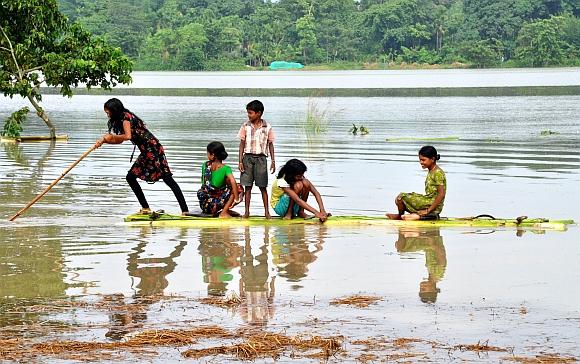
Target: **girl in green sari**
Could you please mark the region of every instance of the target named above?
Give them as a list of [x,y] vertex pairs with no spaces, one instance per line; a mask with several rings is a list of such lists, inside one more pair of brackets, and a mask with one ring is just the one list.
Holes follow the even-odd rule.
[[[389,219],[402,220],[431,220],[438,219],[443,207],[446,193],[446,177],[444,172],[437,164],[437,160],[441,159],[436,149],[432,146],[423,146],[419,152],[419,162],[422,168],[429,170],[425,182],[425,194],[413,193],[400,193],[396,198],[395,203],[398,209],[398,214],[388,213],[386,215]],[[405,212],[410,213],[405,216]]]

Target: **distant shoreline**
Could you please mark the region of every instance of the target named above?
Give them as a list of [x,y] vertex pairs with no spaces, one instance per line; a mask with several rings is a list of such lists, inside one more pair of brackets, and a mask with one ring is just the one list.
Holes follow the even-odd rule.
[[[309,71],[254,71],[232,72],[132,72],[133,82],[129,85],[119,85],[109,92],[95,87],[90,90],[80,87],[73,91],[78,95],[103,95],[196,96],[358,96],[366,97],[425,96],[507,96],[580,95],[580,67],[574,68],[462,69],[396,70]],[[44,87],[41,91],[44,94],[58,94],[58,89]]]

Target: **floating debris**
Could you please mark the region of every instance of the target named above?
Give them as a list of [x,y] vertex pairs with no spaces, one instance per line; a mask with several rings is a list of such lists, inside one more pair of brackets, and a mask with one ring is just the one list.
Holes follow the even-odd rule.
[[284,350],[289,349],[296,351],[307,352],[313,350],[321,350],[315,354],[318,357],[328,358],[339,352],[342,348],[343,337],[334,337],[326,338],[318,336],[314,336],[307,338],[297,336],[291,337],[279,334],[269,333],[262,333],[249,336],[244,343],[200,349],[192,349],[185,351],[182,355],[187,358],[192,358],[196,359],[207,356],[224,355],[234,355],[239,358],[247,360],[253,360],[257,358],[267,358],[265,357],[278,358]]
[[234,292],[232,295],[226,298],[214,297],[207,297],[199,299],[199,303],[200,302],[204,304],[212,305],[224,308],[230,308],[239,306],[242,302],[239,296]]
[[459,349],[461,351],[487,352],[491,351],[498,352],[506,352],[510,350],[503,348],[491,346],[488,345],[488,340],[484,342],[478,342],[477,344],[465,345],[461,344],[454,347],[455,349]]
[[540,135],[543,136],[556,135],[561,133],[555,131],[549,130],[544,130],[540,132]]
[[543,354],[537,355],[533,357],[510,356],[500,358],[503,360],[510,361],[527,364],[552,364],[559,363],[557,364],[566,363],[574,363],[578,361],[578,359],[573,357],[564,357],[556,355]]
[[343,298],[335,299],[330,302],[331,305],[351,305],[362,308],[362,307],[366,307],[379,301],[383,298],[375,296],[371,296],[353,295]]
[[366,135],[370,132],[368,128],[362,125],[357,127],[354,123],[352,128],[348,131],[354,135],[360,134],[358,135]]

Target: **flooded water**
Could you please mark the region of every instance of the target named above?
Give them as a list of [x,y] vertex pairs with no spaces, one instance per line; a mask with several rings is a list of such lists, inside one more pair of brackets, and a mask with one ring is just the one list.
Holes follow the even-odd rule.
[[[193,228],[138,228],[122,224],[122,218],[140,207],[125,181],[132,145],[107,145],[89,155],[41,200],[14,223],[5,221],[55,179],[105,132],[104,96],[77,96],[71,99],[47,95],[43,100],[60,133],[70,134],[69,142],[0,144],[0,334],[0,338],[15,337],[36,341],[59,340],[114,342],[146,329],[177,328],[212,324],[231,330],[250,327],[277,333],[345,336],[344,353],[330,358],[334,362],[359,360],[456,361],[484,362],[552,355],[558,358],[580,357],[580,291],[580,231],[576,225],[565,231],[516,231],[512,229],[344,227],[317,226]],[[580,96],[551,97],[331,98],[264,97],[265,118],[274,125],[277,166],[297,156],[309,166],[306,175],[322,193],[327,210],[336,215],[381,215],[394,209],[393,199],[401,191],[422,191],[425,175],[416,158],[422,144],[435,144],[441,155],[440,165],[447,173],[448,191],[443,214],[449,216],[491,215],[510,218],[522,216],[580,220],[580,150]],[[230,154],[229,165],[236,166],[238,142],[234,138],[245,117],[245,105],[251,97],[150,97],[120,96],[126,107],[142,117],[164,145],[173,174],[183,190],[191,210],[198,208],[196,196],[207,142],[221,140]],[[152,208],[175,212],[180,209],[167,185],[142,185]],[[413,338],[412,344],[394,353],[378,345],[367,349],[358,340],[384,340],[388,338]],[[354,295],[375,296],[381,300],[365,308],[332,304],[332,300]],[[229,310],[201,303],[200,298],[235,296],[242,298],[241,304]],[[304,122],[309,107],[322,115],[324,132],[316,133]],[[148,361],[183,360],[179,350],[160,348]],[[0,99],[0,120],[25,102]],[[26,134],[47,134],[40,121],[31,116],[25,125]],[[506,350],[474,352],[465,347],[480,343]],[[252,215],[264,214],[257,194],[252,195]],[[353,125],[368,127],[370,134],[362,136],[348,132]],[[285,352],[278,360],[291,361],[293,356]],[[134,352],[122,359],[140,361]],[[64,302],[80,304],[55,310]],[[427,142],[418,138],[447,138]],[[49,355],[38,357],[43,361],[52,361]],[[238,360],[233,355],[218,360]]]

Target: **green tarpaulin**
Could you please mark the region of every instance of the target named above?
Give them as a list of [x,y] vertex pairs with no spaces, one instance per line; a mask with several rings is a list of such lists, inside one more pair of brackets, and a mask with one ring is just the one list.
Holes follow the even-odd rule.
[[301,63],[293,62],[279,61],[275,61],[270,64],[269,68],[273,70],[297,69],[300,69],[304,67]]

